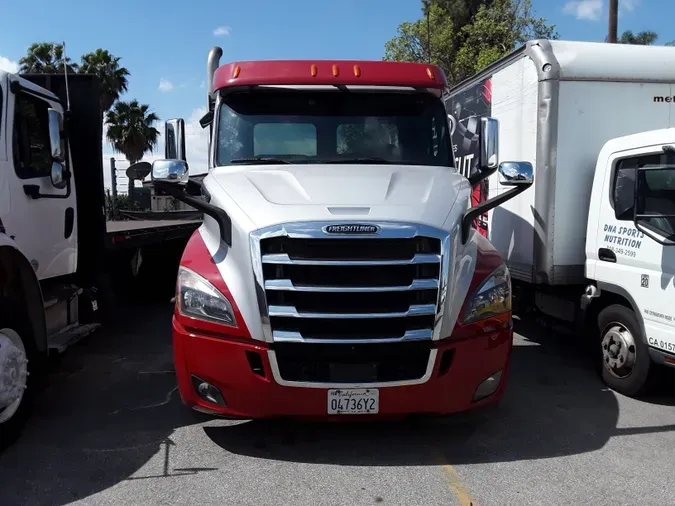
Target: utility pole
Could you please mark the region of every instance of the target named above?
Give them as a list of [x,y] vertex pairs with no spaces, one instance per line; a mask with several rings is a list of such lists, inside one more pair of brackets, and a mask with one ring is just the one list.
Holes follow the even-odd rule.
[[427,29],[427,50],[428,64],[431,64],[431,48],[430,31],[431,33],[430,26],[430,16],[431,0],[423,0],[424,9],[426,13]]
[[607,39],[608,43],[617,43],[618,17],[618,0],[609,0],[609,14],[608,31],[608,35]]
[[117,205],[117,177],[115,159],[111,157],[110,161],[111,171],[111,177],[112,209],[112,219],[115,220],[118,218]]

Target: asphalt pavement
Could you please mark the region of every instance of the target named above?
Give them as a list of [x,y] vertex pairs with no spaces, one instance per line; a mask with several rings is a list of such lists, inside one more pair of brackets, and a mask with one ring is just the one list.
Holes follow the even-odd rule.
[[249,505],[253,506],[392,505],[569,505],[675,505],[672,491],[675,438],[675,398],[672,377],[656,396],[646,400],[632,400],[606,389],[581,353],[564,337],[534,325],[518,324],[507,395],[498,407],[485,413],[441,419],[367,424],[318,424],[283,422],[227,421],[203,417],[181,406],[172,369],[170,329],[171,306],[165,304],[121,310],[119,322],[72,348],[55,367],[48,386],[41,394],[32,419],[18,443],[0,456],[0,505]]

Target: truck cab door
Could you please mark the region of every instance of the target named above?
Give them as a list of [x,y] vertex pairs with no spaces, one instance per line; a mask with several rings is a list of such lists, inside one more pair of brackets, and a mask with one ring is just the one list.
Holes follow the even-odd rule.
[[10,208],[7,217],[3,219],[7,234],[11,235],[27,256],[40,280],[74,273],[77,266],[77,238],[75,186],[71,180],[68,189],[55,187],[52,181],[52,154],[49,130],[49,108],[64,113],[57,99],[52,100],[40,87],[16,77],[10,77],[19,84],[8,97],[6,110],[7,122],[6,142],[8,163],[6,176],[9,181]]
[[[600,205],[595,247],[587,244],[588,269],[589,277],[618,289],[617,291],[631,299],[644,324],[645,335],[649,346],[675,355],[675,246],[664,246],[636,228],[633,222],[635,195],[635,182],[638,167],[658,166],[666,163],[661,144],[616,153],[610,156],[606,168],[605,181],[601,196],[593,194],[592,205]],[[675,214],[675,199],[671,204]],[[671,220],[675,226],[675,219]]]

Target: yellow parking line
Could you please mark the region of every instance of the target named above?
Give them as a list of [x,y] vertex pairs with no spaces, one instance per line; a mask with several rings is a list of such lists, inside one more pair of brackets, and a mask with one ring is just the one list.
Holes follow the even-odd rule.
[[440,451],[436,450],[435,452],[437,461],[445,473],[448,487],[458,501],[459,506],[477,506],[478,504],[476,500],[471,495],[468,489],[463,484],[458,474],[453,467],[453,466],[447,463],[447,459]]
[[462,485],[460,477],[450,464],[446,464],[442,466],[446,475],[448,486],[459,502],[460,506],[477,506],[476,500],[472,498],[468,490]]

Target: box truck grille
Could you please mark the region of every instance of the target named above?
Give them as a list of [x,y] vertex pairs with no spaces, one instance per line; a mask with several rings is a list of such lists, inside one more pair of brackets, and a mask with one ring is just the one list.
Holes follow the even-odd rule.
[[258,295],[266,338],[273,343],[279,374],[285,381],[335,383],[337,371],[343,371],[344,382],[382,382],[418,380],[424,376],[431,359],[431,343],[444,297],[444,257],[447,250],[447,234],[427,227],[404,224],[379,224],[381,232],[373,236],[330,235],[323,232],[326,223],[293,223],[253,233],[253,252],[260,261],[255,270],[258,283]]

